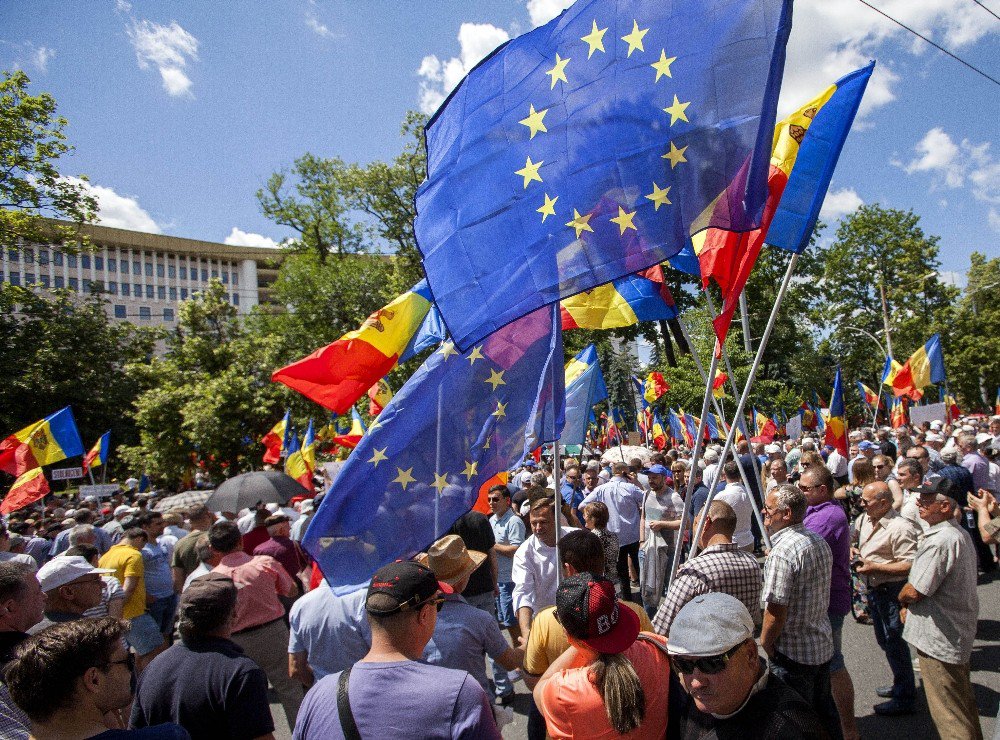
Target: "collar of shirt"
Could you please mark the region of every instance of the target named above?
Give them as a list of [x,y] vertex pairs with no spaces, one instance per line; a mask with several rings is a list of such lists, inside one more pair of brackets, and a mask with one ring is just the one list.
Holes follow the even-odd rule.
[[701,555],[716,552],[730,552],[740,550],[739,546],[734,543],[718,543],[709,546],[700,551],[699,555]]
[[746,705],[755,694],[760,692],[766,686],[769,676],[769,663],[764,659],[760,659],[763,666],[761,675],[751,689],[743,703],[732,714],[722,715],[713,713],[712,716],[717,719],[727,719],[734,716],[744,709]]
[[219,637],[200,637],[188,639],[181,638],[181,643],[187,648],[193,652],[215,652],[231,657],[242,656],[244,653],[241,647],[231,640]]
[[812,506],[808,506],[806,514],[807,516],[814,513],[822,511],[831,507],[835,507],[840,508],[840,506],[831,499]]
[[946,528],[953,525],[951,520],[945,520],[934,525],[928,527],[924,534],[925,540],[926,537],[931,535],[942,531]]
[[220,564],[228,567],[237,567],[250,562],[254,558],[241,551],[236,551],[224,555],[220,561]]
[[513,507],[509,507],[505,513],[502,516],[498,517],[495,514],[491,515],[491,522],[498,525],[504,525],[510,518],[514,513]]
[[891,520],[900,516],[900,514],[894,509],[890,508],[888,512],[882,516],[877,521],[873,521],[867,513],[865,517],[869,524],[873,529],[886,526]]

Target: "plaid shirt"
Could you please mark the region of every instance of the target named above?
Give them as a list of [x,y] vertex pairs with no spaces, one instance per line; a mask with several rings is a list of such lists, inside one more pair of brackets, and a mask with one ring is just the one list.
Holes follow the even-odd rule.
[[0,736],[6,740],[27,740],[30,736],[30,721],[26,714],[13,701],[5,684],[0,683]]
[[740,600],[747,607],[757,627],[761,624],[761,594],[762,582],[760,566],[753,555],[741,550],[735,543],[710,545],[681,567],[673,581],[652,622],[654,629],[658,634],[667,636],[672,622],[681,608],[696,596],[712,592],[726,593]]
[[771,537],[772,548],[765,562],[763,590],[761,600],[762,608],[771,603],[787,606],[788,612],[785,624],[777,640],[776,648],[778,652],[795,662],[807,665],[819,665],[831,660],[833,653],[832,632],[828,614],[832,565],[832,553],[830,547],[820,535],[805,529],[801,523],[783,529]]

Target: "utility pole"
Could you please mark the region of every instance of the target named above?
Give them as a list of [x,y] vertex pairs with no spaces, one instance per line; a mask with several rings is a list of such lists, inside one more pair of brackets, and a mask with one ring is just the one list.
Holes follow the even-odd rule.
[[753,354],[752,340],[751,342],[748,308],[745,290],[740,293],[739,302],[745,349],[748,356]]
[[894,357],[891,342],[887,301],[884,282],[880,282],[879,286],[881,299],[885,338],[886,340],[886,346],[890,357]]

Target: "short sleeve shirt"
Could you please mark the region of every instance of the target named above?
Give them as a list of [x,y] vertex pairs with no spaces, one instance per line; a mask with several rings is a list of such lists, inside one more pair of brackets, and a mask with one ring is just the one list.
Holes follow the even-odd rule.
[[463,670],[471,674],[486,691],[490,691],[485,669],[484,655],[496,660],[510,648],[502,634],[494,616],[469,604],[458,593],[444,596],[445,602],[438,615],[433,635],[423,652],[424,660],[430,664]]
[[[493,531],[496,544],[507,545],[520,545],[526,539],[526,528],[520,517],[515,514],[511,507],[499,520],[494,514],[489,520]],[[497,583],[508,583],[512,582],[513,557],[507,557],[497,552],[498,572]]]
[[175,546],[172,557],[171,566],[175,568],[182,568],[185,578],[193,571],[197,568],[200,562],[195,547],[199,537],[204,533],[199,530],[194,530],[180,539]]
[[851,608],[851,597],[852,591],[850,569],[850,531],[846,514],[840,505],[831,500],[808,508],[803,523],[806,529],[820,535],[830,547],[832,556],[831,588],[829,609],[830,613],[839,616],[847,615]]
[[146,612],[146,592],[144,582],[144,565],[141,552],[125,543],[121,543],[110,548],[99,561],[99,567],[115,570],[115,576],[124,587],[126,577],[138,577],[138,585],[123,605],[123,619],[131,619],[141,615]]
[[[488,518],[483,514],[477,511],[471,511],[458,519],[452,526],[450,532],[461,537],[467,549],[487,553],[494,547],[495,543],[494,533]],[[463,593],[470,596],[493,592],[494,586],[490,563],[487,558],[473,573],[466,588]]]
[[278,594],[285,595],[292,590],[294,583],[281,564],[269,556],[250,557],[240,551],[226,555],[214,570],[233,579],[238,590],[235,620],[233,630],[237,632],[268,623],[285,616],[284,608],[278,598]]
[[367,590],[363,588],[353,593],[342,596],[336,595],[325,580],[320,585],[297,600],[292,607],[289,616],[290,624],[289,653],[305,652],[316,681],[328,675],[348,668],[366,655],[371,645],[371,632],[364,608]]

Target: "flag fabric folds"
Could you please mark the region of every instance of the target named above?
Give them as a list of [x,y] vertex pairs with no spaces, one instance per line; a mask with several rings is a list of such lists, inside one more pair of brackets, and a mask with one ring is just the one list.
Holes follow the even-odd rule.
[[890,357],[887,357],[884,364],[881,383],[892,388],[895,377],[902,368],[902,365]]
[[[309,466],[304,449],[297,436],[293,435],[285,462],[284,470],[287,475],[293,478],[310,491],[314,490],[312,482],[312,471]],[[310,426],[306,438],[311,446],[314,465],[315,459],[314,440],[309,440],[312,428],[310,420]]]
[[391,388],[384,379],[380,379],[368,390],[369,402],[369,414],[376,417],[388,403],[391,399],[393,394]]
[[318,404],[338,414],[346,413],[372,386],[395,366],[424,320],[431,306],[431,300],[426,281],[422,280],[412,288],[369,316],[357,330],[347,333],[336,341],[300,360],[272,373],[272,382],[281,382]]
[[949,423],[959,418],[962,414],[962,413],[955,397],[949,393],[945,393],[944,397],[944,401],[946,408],[946,412],[947,420]]
[[769,443],[773,442],[777,429],[777,424],[769,417],[765,414],[754,409],[753,411],[756,436],[750,440],[755,443]]
[[5,515],[29,505],[40,499],[50,492],[50,488],[41,468],[37,467],[21,474],[14,482],[0,505],[0,513]]
[[662,450],[667,446],[667,432],[663,421],[658,412],[654,412],[652,426],[652,438],[655,449]]
[[563,445],[582,445],[585,441],[586,432],[593,406],[608,397],[607,389],[600,366],[595,345],[590,344],[565,366],[565,423],[560,440]]
[[717,369],[712,388],[714,397],[720,399],[726,397],[726,384],[729,378],[727,374]]
[[92,469],[106,464],[109,451],[110,435],[110,430],[102,435],[84,457],[82,466],[85,473]]
[[826,444],[833,447],[846,457],[848,453],[848,437],[841,370],[838,365],[834,381],[834,385],[827,417],[825,421],[824,439]]
[[678,314],[673,298],[663,279],[662,267],[658,265],[646,270],[591,289],[565,299],[560,303],[563,330],[580,328],[591,329],[608,329],[629,326],[641,321],[667,320],[675,318]]
[[344,447],[353,448],[357,446],[368,429],[364,424],[357,410],[352,408],[352,416],[350,428],[346,432],[336,434],[333,439],[336,444]]
[[647,403],[653,403],[665,394],[671,388],[665,380],[661,372],[650,372],[647,377],[644,384],[644,388],[643,397]]
[[[768,182],[769,195],[760,228],[740,233],[732,230],[709,229],[692,236],[693,248],[699,260],[703,285],[713,278],[722,290],[723,308],[714,323],[717,338],[724,342],[739,299],[764,242],[799,253],[807,246],[843,145],[874,67],[873,63],[846,76],[814,99],[780,122],[775,128]],[[730,193],[724,193],[712,207],[728,207],[733,199]]]
[[19,476],[32,469],[57,462],[67,458],[83,454],[84,448],[70,407],[68,406],[53,414],[15,433],[0,441],[0,469],[14,476]]
[[543,444],[558,439],[563,423],[563,350],[557,308],[530,313],[461,354],[450,341],[434,352],[396,394],[346,462],[306,532],[303,543],[332,585],[347,591],[367,582],[376,568],[400,558],[410,558],[433,542],[474,505],[481,485],[499,472],[509,470]]
[[939,334],[934,334],[924,345],[911,355],[895,375],[891,382],[895,396],[908,395],[914,400],[918,400],[922,395],[922,389],[932,383],[943,383],[946,378],[942,351]]
[[890,416],[890,422],[893,429],[898,428],[909,424],[908,407],[908,399],[905,397],[891,399],[892,406]]
[[880,394],[871,389],[860,381],[856,381],[860,394],[865,403],[875,411],[881,404]]
[[272,428],[261,440],[265,448],[265,452],[263,456],[263,463],[275,465],[280,461],[282,453],[285,447],[290,428],[290,410],[287,410],[282,420],[275,424]]
[[[789,0],[680,0],[676,2],[581,0],[550,22],[506,43],[476,66],[451,94],[426,127],[428,178],[417,191],[416,237],[434,299],[457,346],[464,349],[520,315],[661,262],[678,252],[692,232],[709,227],[745,230],[757,226],[766,195],[767,158],[791,17]],[[703,224],[696,220],[750,160],[743,188],[730,209],[716,209]]]
[[996,415],[1000,415],[1000,386],[998,386],[996,395],[995,400],[994,408],[994,412]]

